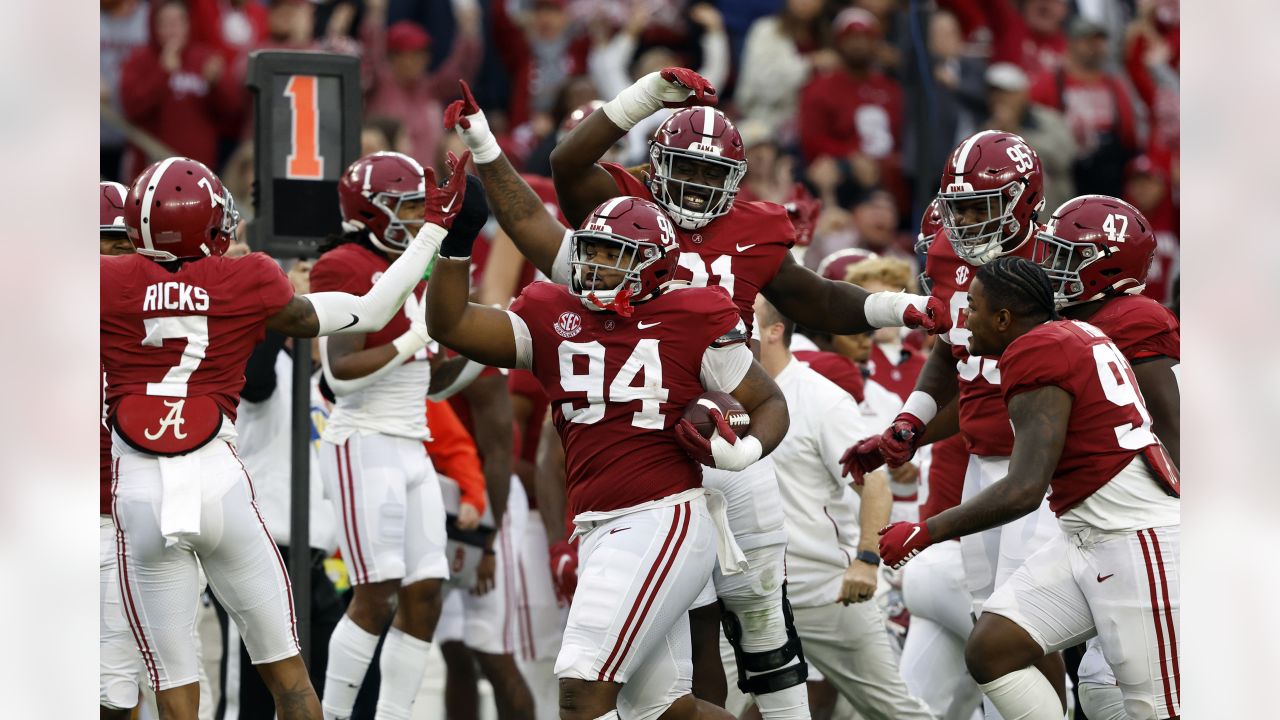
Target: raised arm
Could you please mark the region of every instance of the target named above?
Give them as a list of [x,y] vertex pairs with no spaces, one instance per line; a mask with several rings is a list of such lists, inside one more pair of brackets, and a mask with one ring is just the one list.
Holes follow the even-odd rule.
[[487,120],[475,101],[467,82],[459,81],[463,98],[450,104],[445,112],[445,127],[456,131],[471,150],[479,176],[491,201],[491,208],[501,227],[524,256],[546,275],[550,277],[554,263],[567,229],[546,209],[539,197],[516,171],[502,151],[488,126]]
[[449,236],[449,229],[463,208],[466,191],[465,168],[471,153],[464,153],[462,158],[453,158],[452,173],[443,187],[437,187],[432,169],[426,169],[426,197],[423,226],[405,251],[394,261],[365,295],[357,296],[343,292],[319,292],[296,296],[267,321],[267,328],[290,336],[307,337],[345,333],[369,333],[378,331],[401,309],[408,295],[422,278],[433,257],[443,248],[465,242],[468,255],[471,242],[463,237]]
[[1046,386],[1018,394],[1009,401],[1009,413],[1014,427],[1015,441],[1007,476],[968,500],[921,523],[896,522],[880,531],[880,554],[885,562],[895,569],[933,543],[972,534],[1002,525],[1035,511],[1044,498],[1062,451],[1073,401],[1072,394],[1056,386]]
[[685,68],[666,68],[641,78],[593,113],[560,141],[551,153],[550,160],[558,198],[563,212],[572,225],[579,225],[596,206],[620,193],[612,177],[595,163],[637,124],[662,108],[716,103],[716,89],[697,73]]
[[442,257],[436,264],[427,291],[427,323],[434,338],[441,344],[481,364],[497,367],[517,367],[517,341],[511,318],[507,311],[472,303],[468,301],[470,264],[469,257],[455,259]]

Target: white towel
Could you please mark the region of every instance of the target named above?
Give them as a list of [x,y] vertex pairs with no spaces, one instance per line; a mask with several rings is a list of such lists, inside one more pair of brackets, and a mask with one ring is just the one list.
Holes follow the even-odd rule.
[[723,494],[717,490],[707,489],[708,510],[717,531],[717,558],[723,575],[731,575],[743,572],[748,569],[748,562],[744,553],[736,541],[730,528],[727,513],[727,502]]
[[162,490],[160,520],[160,530],[165,539],[166,547],[171,547],[186,536],[199,535],[202,505],[201,452],[193,452],[179,456],[158,458],[161,477]]

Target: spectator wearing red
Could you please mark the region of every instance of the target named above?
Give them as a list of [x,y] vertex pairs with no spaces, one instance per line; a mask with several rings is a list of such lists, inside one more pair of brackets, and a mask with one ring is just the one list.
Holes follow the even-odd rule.
[[1015,6],[1015,0],[986,0],[980,5],[985,9],[992,40],[991,62],[1010,62],[1021,66],[1031,77],[1056,70],[1062,66],[1069,42],[1062,28],[1069,14],[1068,0],[1019,0],[1020,8]]
[[[117,115],[123,117],[122,105],[119,97],[120,75],[124,63],[134,50],[147,44],[148,38],[149,13],[146,5],[138,0],[102,0],[100,18],[100,78],[101,102]],[[118,122],[104,118],[100,122],[100,172],[102,179],[130,181],[132,177],[121,177],[122,162],[125,153],[126,137]]]
[[[243,108],[246,94],[226,70],[225,61],[215,48],[192,41],[190,19],[185,3],[180,0],[165,0],[153,6],[150,38],[147,46],[138,48],[130,55],[121,72],[120,97],[126,119],[177,153],[214,167],[218,165],[218,122],[237,117]],[[139,148],[131,147],[124,176],[133,178],[149,161]]]
[[839,169],[841,181],[840,194],[846,198],[878,186],[898,189],[901,175],[899,155],[903,108],[902,92],[898,84],[883,74],[874,62],[883,40],[879,21],[869,12],[860,8],[849,8],[837,15],[834,25],[834,42],[841,59],[840,65],[830,71],[816,74],[802,91],[799,113],[801,150],[810,164],[810,172],[830,175],[833,164]]
[[1172,196],[1168,170],[1159,160],[1148,155],[1139,155],[1128,166],[1124,197],[1142,212],[1151,224],[1157,243],[1154,259],[1148,273],[1146,286],[1143,293],[1163,304],[1171,305],[1173,301],[1174,281],[1179,272],[1180,242],[1175,221],[1176,212]]
[[1143,103],[1151,120],[1151,133],[1148,146],[1159,153],[1168,154],[1178,147],[1180,136],[1180,33],[1178,0],[1148,0],[1139,4],[1139,16],[1130,26],[1124,52],[1125,68],[1139,98]]
[[[538,114],[550,118],[559,91],[569,78],[586,73],[589,42],[578,25],[570,20],[566,0],[535,0],[530,11],[520,19],[509,16],[506,0],[495,0],[491,6],[491,30],[495,48],[510,77],[511,93],[507,108],[508,126],[514,128],[529,122]],[[542,123],[540,136],[555,130],[549,119]]]
[[[865,364],[870,379],[896,395],[904,402],[914,389],[917,378],[925,363],[927,356],[903,344],[904,332],[903,328],[879,328],[872,336],[869,355]],[[882,256],[868,259],[848,267],[842,279],[862,287],[869,292],[888,291],[918,292],[911,266],[902,259]]]
[[1057,70],[1043,72],[1034,80],[1030,93],[1032,101],[1063,112],[1078,146],[1073,171],[1077,193],[1122,196],[1125,164],[1138,153],[1139,145],[1134,103],[1126,82],[1118,75],[1106,70],[1111,57],[1105,28],[1082,17],[1076,17],[1070,23],[1068,52],[1064,66]]
[[425,166],[434,166],[443,131],[443,101],[456,96],[459,78],[474,82],[482,57],[478,9],[473,4],[458,2],[453,5],[458,29],[450,53],[434,72],[429,70],[431,37],[419,24],[409,20],[401,20],[384,29],[379,19],[385,18],[385,0],[377,0],[368,4],[365,11],[371,15],[363,24],[362,37],[365,43],[365,57],[372,80],[365,96],[365,111],[368,116],[385,115],[400,120],[408,135],[411,150],[409,154]]

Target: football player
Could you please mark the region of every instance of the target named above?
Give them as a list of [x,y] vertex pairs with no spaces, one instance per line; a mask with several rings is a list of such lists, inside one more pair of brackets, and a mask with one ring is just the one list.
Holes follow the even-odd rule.
[[[785,208],[777,204],[733,201],[747,165],[741,135],[723,113],[704,106],[680,109],[660,125],[650,145],[649,185],[641,182],[617,164],[595,164],[632,126],[663,107],[707,102],[715,92],[699,75],[681,67],[647,75],[586,118],[551,154],[560,205],[571,222],[582,219],[590,209],[611,198],[636,195],[659,205],[675,225],[681,251],[677,277],[695,286],[720,286],[730,293],[747,328],[753,323],[753,299],[762,291],[787,316],[807,326],[847,335],[885,326],[920,326],[940,332],[946,329],[945,307],[933,300],[904,293],[868,293],[853,285],[828,281],[797,264],[788,251],[796,236]],[[735,539],[748,554],[749,571],[735,575],[717,574],[713,590],[723,604],[723,621],[738,658],[740,689],[753,695],[767,720],[807,717],[800,643],[785,608],[785,533],[772,462],[764,461],[744,474],[709,469],[704,475],[707,486],[724,494]],[[538,208],[523,198],[495,208],[495,215],[524,255],[555,282],[569,283],[571,243],[550,224],[527,220]],[[464,83],[463,97],[446,111],[446,126],[456,128],[475,154],[480,174],[491,196],[517,197],[518,181]],[[695,615],[695,622],[714,622],[718,613]],[[761,618],[748,624],[743,618]]]
[[974,354],[1001,358],[1003,396],[1016,433],[1008,474],[977,495],[921,523],[895,523],[881,531],[880,551],[888,564],[900,565],[931,544],[1003,524],[1039,508],[1046,492],[1061,529],[1009,577],[987,601],[966,646],[966,663],[986,696],[1005,717],[1057,720],[1063,712],[1056,691],[1031,665],[1038,658],[1097,636],[1123,694],[1125,709],[1131,718],[1177,718],[1180,714],[1179,641],[1180,484],[1176,466],[1156,435],[1133,370],[1114,343],[1095,326],[1076,320],[1058,320],[1054,291],[1061,287],[1030,259],[1001,258],[980,268],[968,295],[969,346]]
[[[941,207],[942,229],[929,245],[925,269],[933,297],[949,308],[952,327],[934,347],[902,409],[880,436],[869,437],[850,448],[845,457],[845,468],[856,476],[887,463],[898,467],[912,458],[918,447],[962,433],[969,455],[961,497],[967,499],[1006,475],[1013,438],[1007,414],[1000,400],[1001,376],[997,358],[970,354],[962,312],[967,304],[968,288],[979,267],[1003,255],[1031,256],[1037,216],[1043,206],[1043,173],[1038,155],[1019,135],[989,129],[970,136],[953,149],[943,170],[938,198]],[[964,537],[960,541],[966,581],[976,613],[989,595],[1039,546],[1056,533],[1047,504],[1041,510],[1019,517],[1012,526]],[[1065,666],[1056,652],[1040,662],[1040,667],[1065,697]]]
[[756,299],[756,317],[760,338],[760,362],[782,390],[791,416],[788,432],[774,453],[788,534],[786,553],[788,594],[806,657],[863,717],[933,720],[934,716],[919,698],[913,697],[902,680],[879,606],[873,601],[880,564],[875,532],[889,521],[893,498],[885,472],[869,474],[861,486],[842,479],[839,458],[850,443],[874,422],[860,410],[852,397],[793,355],[788,350],[794,325],[762,297]]
[[[684,717],[725,715],[690,695],[690,633],[683,617],[710,579],[717,554],[717,534],[726,541],[728,528],[714,528],[702,485],[702,466],[741,470],[770,452],[786,433],[786,405],[778,388],[751,356],[742,322],[728,294],[720,288],[675,288],[679,249],[673,225],[656,204],[624,196],[604,202],[570,238],[573,249],[570,288],[546,282],[529,285],[508,311],[467,303],[467,255],[443,253],[428,289],[428,317],[436,340],[487,366],[530,368],[547,392],[566,453],[568,503],[580,540],[579,575],[557,664],[562,718]],[[717,428],[708,440],[678,415],[705,390],[730,391],[752,415],[752,435],[737,437],[717,410],[710,411]],[[742,563],[741,551],[726,548],[720,565]],[[565,229],[539,205],[540,221]],[[523,197],[503,194],[497,204]]]
[[[421,305],[425,284],[421,280],[403,302],[402,311],[375,333],[350,333],[320,340],[322,368],[336,399],[319,449],[320,473],[336,512],[342,554],[352,572],[352,600],[330,638],[323,707],[327,716],[348,717],[383,631],[387,632],[380,656],[379,716],[407,718],[425,672],[431,638],[441,610],[441,580],[447,577],[445,514],[435,471],[421,444],[429,435],[423,409],[432,376],[426,348],[429,341]],[[338,198],[345,233],[330,240],[310,272],[311,290],[363,294],[411,244],[424,223],[425,173],[419,162],[398,152],[377,152],[358,159],[340,176]],[[451,230],[456,234],[478,231],[488,217],[481,187],[467,196]],[[506,502],[495,502],[495,513],[500,513]]]
[[275,544],[255,508],[250,481],[235,453],[233,424],[246,360],[267,327],[292,336],[377,332],[401,307],[406,293],[420,280],[462,204],[465,187],[461,165],[442,189],[429,177],[423,229],[367,293],[322,292],[296,296],[291,283],[275,262],[260,252],[233,259],[223,257],[238,221],[233,198],[213,172],[199,162],[175,156],[153,164],[135,180],[125,201],[125,223],[138,254],[101,258],[100,326],[102,363],[107,377],[108,420],[113,430],[113,512],[116,525],[122,602],[163,717],[196,718],[198,695],[196,651],[192,643],[199,567],[204,569],[212,590],[240,628],[251,657],[271,691],[280,718],[321,718],[320,706],[299,653],[289,580]]

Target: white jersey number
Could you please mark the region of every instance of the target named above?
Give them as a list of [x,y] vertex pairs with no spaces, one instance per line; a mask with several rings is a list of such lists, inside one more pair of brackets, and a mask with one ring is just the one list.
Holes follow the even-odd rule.
[[717,277],[717,285],[725,289],[733,297],[735,280],[732,270],[732,256],[727,255],[719,256],[711,263],[709,269],[702,256],[692,252],[680,252],[678,264],[691,272],[692,276],[690,287],[706,287],[712,274]]
[[[622,403],[639,400],[642,408],[633,414],[632,425],[637,428],[660,430],[664,428],[664,418],[660,410],[660,404],[668,399],[670,391],[662,386],[662,369],[658,339],[646,338],[638,341],[632,353],[622,366],[605,393],[605,348],[597,341],[578,343],[567,341],[561,343],[558,349],[562,390],[586,393],[587,407],[575,408],[572,402],[562,403],[561,410],[567,421],[582,424],[594,424],[604,418],[607,402]],[[573,360],[577,356],[586,356],[587,368],[585,373],[575,373]],[[644,371],[644,385],[632,386],[636,376]]]
[[187,383],[205,357],[209,341],[208,320],[206,316],[175,316],[171,317],[148,318],[143,321],[145,334],[141,344],[145,346],[161,347],[166,339],[185,338],[187,343],[179,363],[168,371],[160,383],[147,383],[146,395],[187,398]]
[[[1107,400],[1120,407],[1133,406],[1142,422],[1138,425],[1127,423],[1114,428],[1118,443],[1124,449],[1139,450],[1157,442],[1151,430],[1152,421],[1139,390],[1131,367],[1115,345],[1110,341],[1093,346],[1093,353],[1100,383]],[[1077,322],[1076,325],[1095,337],[1106,337],[1101,331],[1087,323]]]

